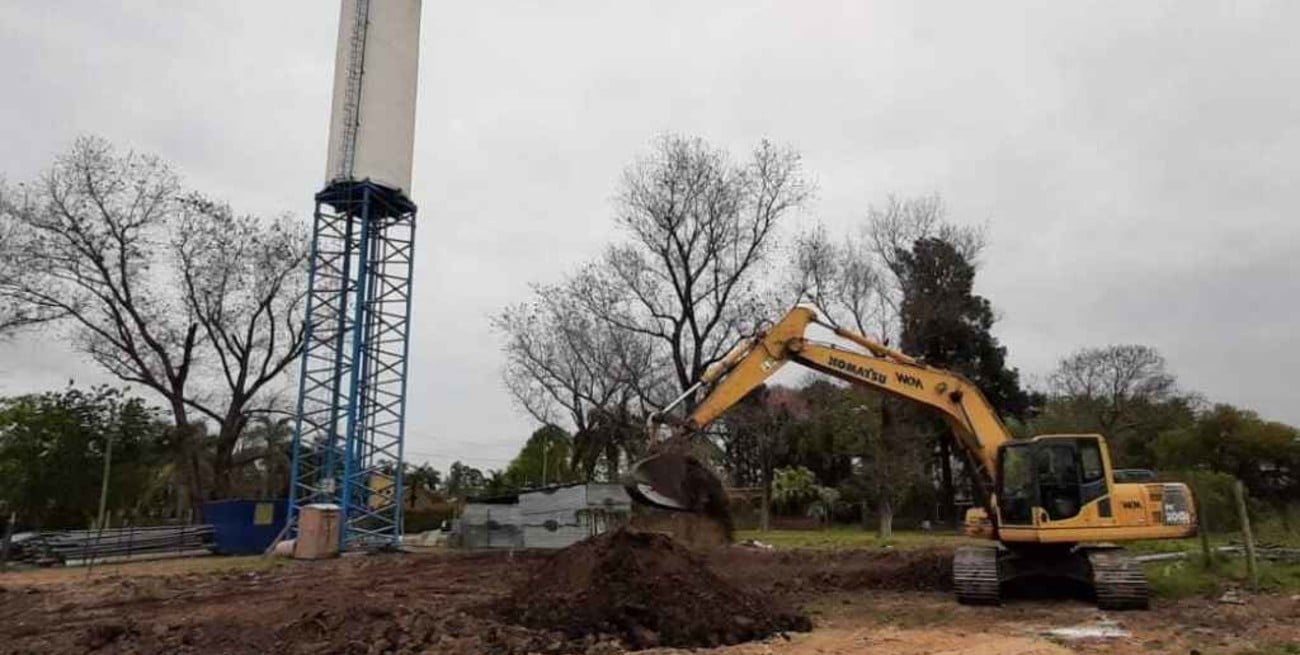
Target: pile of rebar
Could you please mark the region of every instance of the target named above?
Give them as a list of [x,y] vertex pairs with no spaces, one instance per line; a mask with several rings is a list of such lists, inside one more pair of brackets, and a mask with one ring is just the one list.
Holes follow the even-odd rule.
[[166,556],[190,556],[210,553],[213,546],[213,529],[211,525],[189,525],[184,526],[127,527],[98,530],[78,530],[37,533],[15,543],[10,558],[16,561],[43,566],[62,564],[76,565],[92,562],[106,562]]

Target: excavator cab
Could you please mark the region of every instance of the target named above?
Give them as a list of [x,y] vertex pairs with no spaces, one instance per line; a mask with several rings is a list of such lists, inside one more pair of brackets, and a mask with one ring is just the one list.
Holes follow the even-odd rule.
[[[1000,447],[997,481],[998,512],[1001,526],[1030,526],[1076,518],[1089,504],[1109,496],[1108,469],[1102,438],[1096,435],[1039,436],[1031,440],[1006,443]],[[1095,510],[1099,518],[1109,518],[1112,512],[1108,502],[1099,502]]]
[[1003,525],[1034,525],[1035,516],[1050,521],[1073,519],[1090,502],[1106,494],[1106,478],[1104,461],[1101,455],[1101,438],[1090,437],[1039,437],[1031,441],[1006,443],[998,454],[998,511]]
[[1191,491],[1184,483],[1156,481],[1151,473],[1113,470],[1106,442],[1100,435],[1044,435],[1029,440],[1005,442],[998,447],[995,482],[998,539],[1006,543],[1049,543],[1066,544],[1128,541],[1144,539],[1182,538],[1196,533],[1194,502]]

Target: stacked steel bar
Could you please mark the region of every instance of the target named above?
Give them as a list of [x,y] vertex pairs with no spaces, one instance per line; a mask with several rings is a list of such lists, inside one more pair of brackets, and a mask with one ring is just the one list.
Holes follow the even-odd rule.
[[209,525],[132,527],[108,529],[44,532],[28,536],[18,543],[12,555],[15,560],[37,565],[63,564],[133,557],[143,555],[183,554],[192,555],[199,551],[210,552],[213,546],[213,528]]

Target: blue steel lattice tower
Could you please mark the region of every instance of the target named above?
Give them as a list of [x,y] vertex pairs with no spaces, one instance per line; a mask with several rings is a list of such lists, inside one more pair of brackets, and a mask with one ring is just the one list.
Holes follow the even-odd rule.
[[341,548],[396,546],[401,534],[403,446],[416,207],[409,195],[413,143],[420,0],[342,0],[325,189],[316,194],[305,344],[300,373],[297,426],[294,436],[289,528],[295,532],[300,508],[317,502],[337,505],[341,513]]

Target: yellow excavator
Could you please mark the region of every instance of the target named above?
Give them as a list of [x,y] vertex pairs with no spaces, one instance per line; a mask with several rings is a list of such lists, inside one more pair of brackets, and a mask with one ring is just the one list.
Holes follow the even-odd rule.
[[[957,443],[969,454],[986,506],[969,509],[965,518],[965,533],[999,542],[989,546],[962,547],[955,553],[953,572],[957,600],[966,604],[1000,604],[1003,590],[1011,583],[1071,580],[1087,586],[1101,609],[1140,609],[1148,607],[1148,588],[1142,568],[1116,542],[1184,538],[1195,534],[1197,524],[1190,489],[1182,483],[1155,482],[1151,472],[1114,469],[1105,438],[1095,434],[1053,434],[1016,441],[980,390],[960,374],[934,367],[853,332],[826,323],[810,308],[796,307],[769,329],[742,341],[720,361],[708,369],[697,384],[651,418],[652,455],[634,465],[624,485],[637,502],[667,509],[719,515],[725,512],[726,499],[721,480],[683,448],[691,435],[705,428],[790,361],[854,384],[934,408],[951,428]],[[856,347],[848,348],[807,339],[804,332],[813,324],[821,325]],[[684,418],[669,413],[695,394],[708,391]],[[664,423],[675,428],[672,440],[654,443]]]

